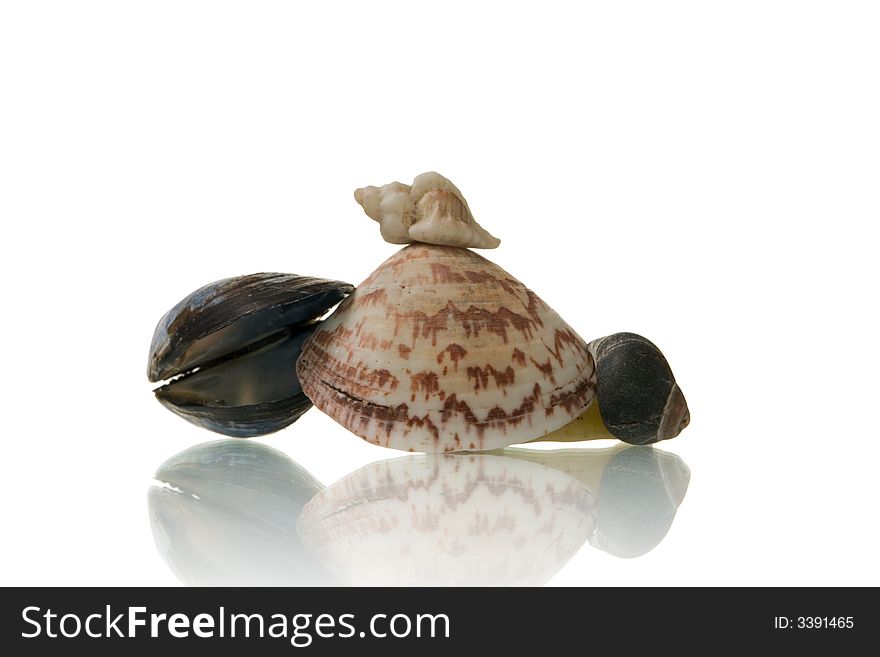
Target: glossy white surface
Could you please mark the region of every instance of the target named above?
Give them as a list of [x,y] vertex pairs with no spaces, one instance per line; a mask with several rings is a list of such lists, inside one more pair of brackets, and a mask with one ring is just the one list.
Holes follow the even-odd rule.
[[[551,585],[754,584],[880,584],[877,474],[880,452],[877,406],[877,220],[880,215],[880,88],[877,83],[880,11],[874,3],[738,2],[505,4],[448,2],[443,10],[403,3],[131,3],[104,2],[4,3],[0,7],[0,214],[3,228],[3,360],[2,584],[178,584],[154,540],[147,495],[159,465],[185,449],[216,438],[166,411],[154,400],[144,374],[150,337],[160,316],[187,293],[212,280],[255,271],[287,271],[358,282],[393,252],[350,196],[363,181],[403,180],[433,168],[459,184],[482,223],[504,238],[492,259],[522,279],[586,339],[626,330],[646,335],[665,352],[689,403],[692,423],[680,437],[658,447],[677,455],[691,472],[689,487],[665,537],[647,554],[627,560],[585,544],[563,564],[547,565]],[[282,452],[326,486],[375,461],[401,455],[364,443],[313,409],[291,428],[260,441]],[[236,524],[225,524],[224,545],[235,551]],[[211,518],[196,527],[210,539],[220,530]]]

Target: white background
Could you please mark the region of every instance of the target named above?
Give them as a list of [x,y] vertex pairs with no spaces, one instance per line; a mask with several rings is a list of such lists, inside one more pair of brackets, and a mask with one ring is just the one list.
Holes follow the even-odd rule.
[[[503,241],[490,257],[536,291],[587,339],[627,329],[648,336],[664,350],[690,403],[692,426],[661,449],[678,454],[692,470],[691,486],[665,541],[641,559],[621,560],[585,546],[550,583],[566,585],[695,584],[880,584],[878,513],[877,221],[880,216],[880,12],[872,2],[369,2],[4,2],[0,7],[0,221],[2,232],[2,584],[175,584],[177,580],[155,550],[147,516],[147,491],[156,468],[171,455],[213,437],[159,407],[144,373],[155,321],[178,299],[213,279],[258,271],[287,271],[358,282],[394,251],[351,198],[352,189],[438,170],[462,188],[478,221]],[[263,441],[283,451],[327,485],[366,463],[396,455],[363,442],[314,409],[293,426]]]

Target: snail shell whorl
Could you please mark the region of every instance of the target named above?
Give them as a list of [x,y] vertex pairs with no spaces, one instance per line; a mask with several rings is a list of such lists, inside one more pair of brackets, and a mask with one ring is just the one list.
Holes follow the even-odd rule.
[[398,449],[431,452],[493,449],[539,437],[572,421],[590,405],[595,389],[595,367],[584,340],[533,292],[493,263],[467,249],[419,244],[401,249],[369,276],[309,338],[296,365],[302,388],[315,405],[351,431],[370,442]]
[[396,244],[404,244],[416,242],[440,245],[476,248],[495,248],[500,244],[500,240],[491,235],[476,222],[460,190],[449,180],[436,172],[427,172],[416,177],[411,186],[396,182],[381,187],[371,186],[358,189],[354,192],[355,199],[363,208],[366,214],[380,224],[380,232],[385,241]]
[[683,394],[664,355],[652,342],[639,335],[631,333],[617,333],[593,341],[588,345],[597,365],[597,400],[603,423],[610,433],[622,441],[637,445],[650,444],[676,437],[690,422],[689,410]]

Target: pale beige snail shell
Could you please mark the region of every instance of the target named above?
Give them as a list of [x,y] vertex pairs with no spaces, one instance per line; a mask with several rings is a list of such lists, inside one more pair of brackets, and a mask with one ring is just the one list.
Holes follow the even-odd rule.
[[403,244],[417,242],[448,246],[493,249],[500,245],[500,240],[490,234],[476,222],[465,199],[457,187],[450,181],[436,172],[427,172],[416,177],[411,186],[395,182],[380,187],[370,186],[355,190],[355,198],[369,217],[379,222],[381,235],[388,243]]

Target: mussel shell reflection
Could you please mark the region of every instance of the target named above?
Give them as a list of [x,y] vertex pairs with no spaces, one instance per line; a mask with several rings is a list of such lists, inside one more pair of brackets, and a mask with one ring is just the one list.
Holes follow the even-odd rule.
[[320,585],[329,583],[325,571],[303,547],[296,531],[296,522],[303,505],[322,487],[313,477],[281,452],[250,441],[222,440],[196,446],[173,457],[160,466],[156,474],[157,485],[149,490],[149,511],[154,540],[163,559],[182,582],[191,585]]

